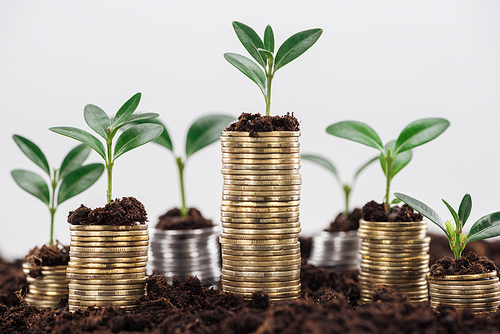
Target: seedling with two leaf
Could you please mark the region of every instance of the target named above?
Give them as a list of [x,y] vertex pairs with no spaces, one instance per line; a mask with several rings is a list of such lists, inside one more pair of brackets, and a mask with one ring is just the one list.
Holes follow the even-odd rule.
[[91,148],[96,152],[104,159],[105,163],[107,178],[107,203],[110,203],[112,198],[112,177],[113,169],[116,159],[129,151],[154,140],[160,136],[163,129],[160,125],[151,123],[145,124],[137,124],[131,125],[119,135],[113,148],[113,140],[117,134],[118,130],[131,123],[136,121],[152,119],[160,116],[156,113],[133,114],[137,108],[141,98],[141,93],[137,93],[128,100],[118,111],[112,119],[100,108],[89,103],[84,109],[84,117],[88,126],[104,139],[104,145],[98,138],[84,130],[72,127],[51,127],[50,130],[54,132],[74,139],[81,142]]
[[50,181],[48,184],[45,179],[36,173],[25,170],[16,169],[11,172],[12,177],[21,188],[39,199],[47,205],[51,216],[50,223],[50,237],[49,246],[53,246],[54,223],[54,219],[58,206],[67,200],[79,194],[87,189],[97,181],[104,171],[104,165],[97,163],[82,165],[87,158],[91,149],[84,145],[79,145],[70,151],[64,159],[59,169],[50,169],[47,159],[41,149],[33,142],[19,135],[14,135],[13,139],[22,152],[48,175]]
[[276,72],[281,68],[297,58],[309,49],[319,38],[324,30],[318,28],[302,31],[291,36],[281,45],[275,54],[275,42],[273,30],[269,24],[265,29],[263,39],[250,27],[240,22],[234,21],[232,24],[235,32],[238,38],[255,62],[245,56],[234,53],[225,53],[224,58],[231,64],[239,70],[258,86],[264,97],[266,105],[266,116],[270,116],[271,96],[271,84]]
[[434,210],[424,203],[410,196],[400,193],[395,193],[395,196],[421,214],[426,217],[438,226],[444,232],[448,239],[450,247],[456,260],[459,259],[467,243],[474,241],[495,237],[500,235],[500,212],[495,212],[484,216],[478,219],[472,226],[468,235],[462,232],[472,209],[472,200],[469,194],[464,195],[459,206],[458,213],[443,198],[442,200],[450,212],[454,221],[454,225],[449,219],[443,223],[443,220]]
[[327,127],[326,132],[335,136],[357,142],[376,149],[380,151],[379,161],[386,178],[385,207],[386,211],[389,212],[391,203],[390,198],[390,190],[391,182],[395,175],[403,169],[412,159],[412,149],[428,142],[436,138],[448,128],[449,123],[446,119],[440,118],[427,118],[414,121],[404,128],[398,137],[396,141],[390,141],[384,146],[380,138],[377,134],[371,127],[364,123],[355,121],[345,121],[336,123]]

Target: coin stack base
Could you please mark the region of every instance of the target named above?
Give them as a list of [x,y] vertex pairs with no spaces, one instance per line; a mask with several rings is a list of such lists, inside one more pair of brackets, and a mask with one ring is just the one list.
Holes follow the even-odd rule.
[[137,309],[140,299],[146,295],[146,266],[148,258],[149,239],[148,226],[143,224],[139,224],[131,226],[90,225],[70,225],[71,242],[70,247],[70,261],[68,265],[67,274],[69,281],[69,293],[68,300],[69,310],[73,312],[79,309],[90,307],[105,307],[111,305],[129,310]]
[[361,257],[359,253],[360,243],[359,239],[357,235],[357,230],[351,230],[353,231],[337,232],[331,232],[323,231],[317,236],[313,237],[311,252],[308,262],[310,264],[328,269],[343,270],[350,270],[359,269],[360,259]]
[[68,280],[66,276],[66,272],[67,266],[41,266],[41,273],[43,275],[35,278],[29,276],[29,272],[34,268],[27,263],[23,263],[22,267],[29,285],[28,292],[25,297],[25,300],[29,303],[34,305],[40,308],[45,307],[49,307],[54,309],[59,305],[60,299],[68,297],[69,290],[68,287]]
[[461,275],[451,275],[440,277],[426,275],[429,283],[430,299],[431,307],[436,308],[440,305],[451,305],[458,309],[470,309],[472,313],[481,313],[496,312],[500,304],[500,283],[496,271],[483,274]]

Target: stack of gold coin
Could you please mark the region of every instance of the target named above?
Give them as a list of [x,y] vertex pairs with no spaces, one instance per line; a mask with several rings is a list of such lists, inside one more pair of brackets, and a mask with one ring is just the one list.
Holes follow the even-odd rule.
[[442,277],[428,276],[430,295],[430,305],[434,308],[441,304],[451,305],[460,309],[468,308],[474,313],[496,312],[500,303],[500,283],[495,270],[491,272],[482,274],[460,275],[450,275]]
[[35,269],[27,263],[23,263],[23,271],[26,275],[26,279],[29,284],[28,292],[25,298],[27,302],[41,308],[42,307],[50,307],[54,309],[58,306],[61,298],[68,297],[68,280],[66,276],[66,272],[67,266],[41,266],[41,275],[34,278],[29,275],[30,270]]
[[407,295],[412,302],[428,301],[428,292],[426,275],[429,271],[429,257],[428,253],[430,238],[426,237],[427,227],[426,221],[416,222],[368,222],[360,219],[360,225],[357,236],[361,239],[361,259],[359,279],[360,295],[360,302],[367,302],[372,300],[373,292],[381,286],[386,286],[394,290]]
[[131,226],[89,225],[70,225],[71,242],[70,247],[70,260],[67,271],[67,276],[69,280],[69,310],[73,311],[90,306],[101,307],[112,305],[130,310],[137,307],[140,299],[146,294],[146,270],[149,243],[148,226],[144,224]]
[[299,131],[290,131],[258,132],[255,137],[250,137],[248,132],[225,132],[221,135],[223,188],[221,211],[222,230],[220,240],[222,247],[222,287],[224,291],[239,294],[248,299],[255,292],[262,291],[269,294],[271,301],[298,297],[300,293],[300,244],[297,239],[300,231],[299,213],[300,191],[301,190]]

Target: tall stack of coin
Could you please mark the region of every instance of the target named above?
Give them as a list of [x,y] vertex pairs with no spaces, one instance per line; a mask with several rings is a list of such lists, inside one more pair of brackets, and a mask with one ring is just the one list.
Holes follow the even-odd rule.
[[239,294],[248,299],[254,292],[263,291],[269,294],[271,301],[298,297],[300,293],[300,245],[297,239],[300,231],[299,213],[300,191],[301,186],[300,163],[299,131],[290,131],[258,132],[255,137],[250,137],[248,132],[238,132],[226,131],[221,135],[223,185],[221,210],[222,232],[220,238],[222,249],[222,287],[224,291]]
[[70,225],[71,242],[70,247],[70,260],[67,271],[67,276],[69,280],[69,310],[73,311],[90,306],[103,307],[113,304],[115,306],[131,310],[137,307],[139,301],[146,293],[146,266],[148,258],[148,249],[149,237],[147,224],[129,226],[91,225]]
[[428,276],[430,293],[430,305],[434,308],[441,304],[451,305],[460,309],[468,308],[474,313],[496,312],[500,303],[500,283],[495,270],[491,272],[482,274],[460,275],[449,275],[444,277]]
[[67,266],[41,266],[41,276],[34,278],[27,274],[34,268],[27,263],[23,263],[23,271],[26,275],[27,282],[29,283],[29,288],[25,298],[27,302],[41,308],[42,307],[50,307],[54,309],[58,306],[61,298],[67,297],[69,292],[68,287],[68,280],[66,276],[66,272]]
[[361,247],[360,252],[362,256],[361,260],[359,282],[361,303],[371,301],[373,293],[379,286],[384,285],[394,290],[407,295],[412,302],[428,301],[428,292],[426,275],[429,271],[429,257],[428,253],[430,238],[426,237],[427,227],[426,221],[416,222],[368,222],[361,219],[358,235],[361,240]]
[[344,270],[358,269],[360,262],[360,253],[359,255],[360,242],[357,234],[357,230],[351,230],[353,231],[331,232],[323,231],[318,235],[313,238],[312,243],[311,254],[307,263],[317,266],[329,269]]
[[192,277],[197,276],[201,281],[203,285],[207,287],[218,284],[220,280],[221,271],[220,266],[220,249],[218,239],[220,231],[219,227],[185,230],[165,230],[153,229],[150,245],[151,258],[148,264],[148,271],[156,270],[166,277],[170,284],[174,277]]

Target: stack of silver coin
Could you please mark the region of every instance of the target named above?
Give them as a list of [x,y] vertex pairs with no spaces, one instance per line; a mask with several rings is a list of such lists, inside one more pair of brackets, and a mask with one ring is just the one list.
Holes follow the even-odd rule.
[[166,276],[169,283],[172,283],[174,277],[192,277],[197,276],[205,287],[216,285],[220,282],[221,269],[220,266],[220,249],[218,239],[220,231],[219,227],[185,230],[165,230],[153,229],[150,245],[151,257],[148,263],[148,272],[155,270],[159,271],[162,275]]
[[146,266],[148,258],[149,237],[147,224],[128,226],[117,226],[101,225],[97,226],[85,225],[70,225],[71,242],[70,247],[70,261],[68,265],[67,274],[69,281],[69,310],[73,311],[90,306],[101,307],[112,305],[130,310],[138,307],[139,301],[146,293]]
[[23,263],[23,271],[26,275],[27,282],[29,283],[29,288],[25,298],[27,302],[40,308],[45,307],[50,307],[54,309],[58,306],[61,298],[68,297],[69,290],[68,287],[68,280],[66,276],[66,272],[67,266],[41,266],[41,276],[34,278],[29,275],[30,270],[35,269],[27,263]]
[[500,303],[500,283],[495,270],[491,272],[482,274],[460,275],[449,275],[444,277],[428,276],[430,295],[430,303],[431,307],[435,308],[441,304],[451,305],[458,309],[468,308],[474,313],[479,313],[496,312]]
[[427,227],[427,221],[415,222],[368,222],[361,219],[358,235],[361,240],[361,247],[360,252],[362,256],[361,260],[359,280],[360,294],[360,302],[371,302],[373,293],[379,286],[384,285],[394,290],[407,295],[412,302],[428,301],[428,292],[426,275],[429,271],[429,257],[428,253],[430,238],[426,237]]
[[339,232],[331,232],[323,231],[318,235],[313,237],[311,250],[311,254],[307,263],[317,266],[329,269],[342,270],[347,270],[358,269],[359,267],[361,255],[359,253],[360,243],[356,229],[351,231]]
[[298,238],[300,230],[299,213],[300,191],[301,190],[299,131],[273,132],[258,132],[255,137],[250,137],[248,132],[225,132],[221,136],[222,157],[223,191],[221,209],[222,232],[220,238],[222,249],[222,287],[224,291],[239,294],[246,298],[250,298],[254,292],[262,291],[268,294],[271,301],[299,297],[301,288],[300,281],[300,246]]

